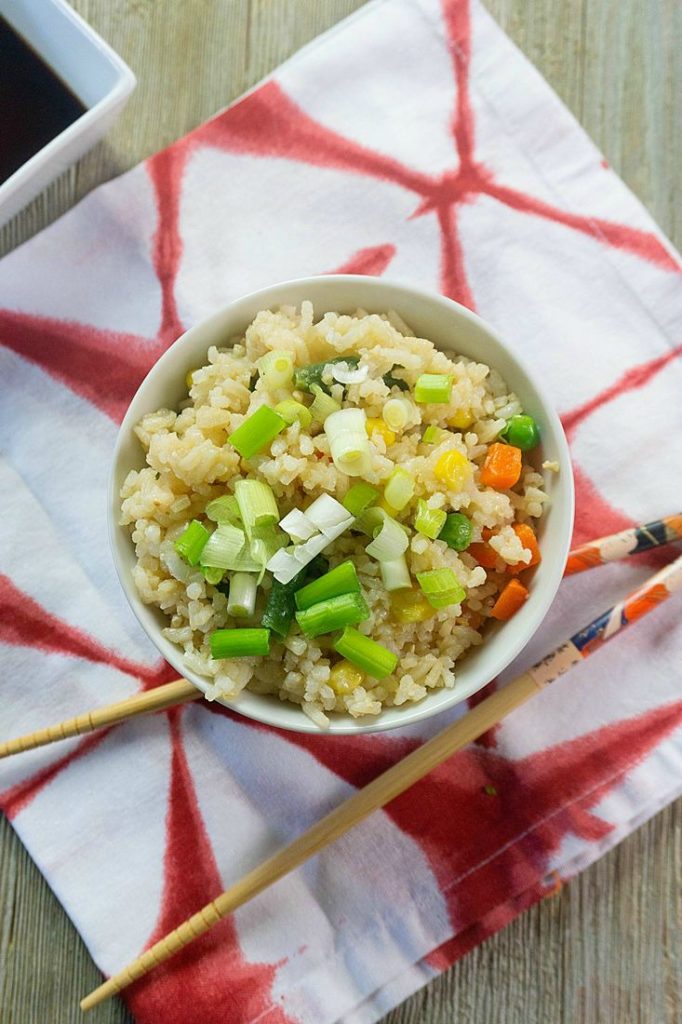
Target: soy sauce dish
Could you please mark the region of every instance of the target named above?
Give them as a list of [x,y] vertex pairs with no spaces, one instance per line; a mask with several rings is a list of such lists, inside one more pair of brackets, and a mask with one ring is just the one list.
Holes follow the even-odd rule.
[[567,445],[557,414],[516,356],[476,314],[445,298],[396,283],[352,276],[329,276],[282,283],[235,301],[185,333],[154,366],[128,408],[116,446],[109,505],[114,557],[123,588],[141,624],[165,658],[209,698],[271,725],[300,731],[369,732],[406,725],[450,707],[479,690],[518,654],[545,616],[562,576],[573,522],[573,485]]

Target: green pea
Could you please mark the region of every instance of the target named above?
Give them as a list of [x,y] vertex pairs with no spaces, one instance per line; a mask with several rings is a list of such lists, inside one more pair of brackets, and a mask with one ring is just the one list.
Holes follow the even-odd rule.
[[536,422],[530,415],[512,415],[500,436],[511,445],[516,447],[523,451],[527,451],[537,446],[540,440],[540,433]]
[[466,516],[461,513],[451,513],[447,515],[446,521],[437,539],[445,541],[449,547],[457,551],[463,551],[470,545],[472,537],[473,527],[471,522]]

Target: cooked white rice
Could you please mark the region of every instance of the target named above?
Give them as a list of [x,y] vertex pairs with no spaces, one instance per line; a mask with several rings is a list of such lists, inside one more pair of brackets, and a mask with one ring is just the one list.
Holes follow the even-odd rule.
[[[145,416],[135,429],[145,454],[146,466],[129,474],[121,490],[121,523],[130,527],[137,558],[133,574],[142,601],[159,607],[170,619],[163,635],[183,649],[187,667],[210,680],[209,698],[235,698],[245,688],[296,703],[322,728],[333,712],[347,712],[355,717],[379,714],[382,708],[421,700],[432,689],[455,685],[455,663],[471,646],[482,643],[486,618],[506,581],[505,565],[524,564],[530,557],[511,525],[540,518],[546,501],[542,476],[525,463],[518,485],[506,492],[481,486],[478,474],[487,450],[513,414],[521,412],[520,403],[495,370],[460,356],[448,357],[427,340],[415,337],[396,315],[339,315],[329,311],[315,324],[311,302],[300,307],[260,312],[241,338],[226,340],[226,348],[209,348],[206,365],[192,372],[189,396],[178,412],[164,408]],[[411,472],[416,482],[415,496],[400,518],[410,522],[418,496],[428,499],[432,507],[464,512],[473,522],[473,541],[480,541],[483,528],[495,531],[489,543],[499,557],[495,569],[483,569],[470,553],[453,551],[443,542],[413,533],[407,555],[411,573],[450,565],[467,594],[462,605],[452,605],[415,624],[400,624],[391,614],[391,599],[381,583],[378,563],[365,553],[367,538],[347,532],[324,552],[331,566],[352,558],[372,615],[357,628],[400,656],[395,674],[379,682],[368,677],[349,694],[338,695],[330,684],[330,670],[337,657],[327,636],[309,640],[295,626],[284,642],[273,642],[268,658],[211,659],[208,638],[213,630],[239,624],[228,618],[226,595],[206,581],[199,569],[189,567],[174,550],[174,542],[192,518],[202,518],[208,501],[232,491],[236,477],[250,475],[271,485],[282,516],[293,508],[303,509],[322,491],[342,500],[352,481],[330,459],[328,439],[318,425],[305,432],[296,422],[281,433],[264,452],[245,463],[226,439],[257,407],[292,397],[289,390],[266,391],[260,377],[252,392],[249,387],[259,356],[276,349],[294,352],[299,366],[346,354],[358,355],[370,372],[364,383],[331,387],[332,395],[346,407],[361,406],[369,417],[380,417],[388,397],[408,397],[411,404],[409,424],[388,449],[378,433],[371,437],[372,468],[363,478],[380,489],[398,465]],[[465,455],[474,469],[463,491],[447,491],[433,473],[438,457],[453,447]],[[411,397],[416,378],[423,372],[449,374],[454,381],[449,404],[417,405]],[[428,423],[451,429],[446,441],[426,446],[420,440]],[[388,389],[381,377],[398,364],[411,390]],[[258,600],[261,611],[271,579],[267,574]],[[464,416],[471,421],[467,428],[450,426]]]

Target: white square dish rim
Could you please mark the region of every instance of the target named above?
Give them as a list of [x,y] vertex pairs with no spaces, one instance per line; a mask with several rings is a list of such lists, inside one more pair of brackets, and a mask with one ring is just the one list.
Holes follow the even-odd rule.
[[545,474],[551,506],[542,519],[538,533],[544,559],[535,571],[530,599],[511,621],[488,629],[484,643],[465,654],[455,674],[465,678],[452,689],[431,690],[421,702],[383,710],[376,718],[355,719],[345,714],[330,713],[330,727],[321,731],[297,705],[245,690],[236,700],[219,700],[221,704],[241,714],[277,728],[325,735],[382,732],[412,724],[455,706],[476,693],[507,667],[531,639],[548,611],[561,581],[571,538],[574,510],[574,489],[569,449],[558,415],[520,358],[506,347],[495,331],[477,315],[450,299],[396,280],[352,275],[324,275],[279,283],[240,297],[196,324],[177,339],[152,367],[133,398],[121,424],[114,451],[108,498],[109,534],[117,574],[134,614],[163,657],[182,675],[204,692],[210,681],[185,667],[182,650],[160,634],[167,620],[159,610],[143,604],[133,583],[131,570],[136,558],[128,529],[117,525],[120,509],[119,488],[129,469],[141,467],[140,448],[132,429],[144,413],[163,406],[171,408],[182,391],[186,372],[200,364],[211,344],[223,344],[244,328],[259,309],[298,304],[309,297],[317,314],[331,310],[344,312],[359,307],[375,313],[394,309],[419,333],[447,351],[441,339],[418,329],[426,308],[456,336],[458,329],[468,332],[468,339],[455,338],[456,351],[469,356],[474,340],[496,353],[494,359],[481,355],[482,360],[497,369],[540,423],[542,437],[541,457],[559,461],[560,474]]
[[[42,147],[0,184],[0,225],[8,220],[31,199],[30,183],[48,169],[50,164],[54,164],[54,175],[36,187],[33,196],[39,193],[46,184],[64,170],[76,159],[97,142],[107,129],[114,114],[120,110],[137,85],[137,79],[132,70],[102,37],[64,0],[42,0],[55,8],[83,34],[99,53],[101,57],[115,72],[116,78],[110,90],[75,120]],[[31,38],[19,33],[21,37],[54,72],[53,67]],[[15,207],[12,200],[24,189],[28,190],[26,198]],[[72,159],[62,160],[64,153],[79,146]],[[60,78],[73,92],[73,85],[62,74]],[[0,8],[0,15],[5,16],[7,12]]]

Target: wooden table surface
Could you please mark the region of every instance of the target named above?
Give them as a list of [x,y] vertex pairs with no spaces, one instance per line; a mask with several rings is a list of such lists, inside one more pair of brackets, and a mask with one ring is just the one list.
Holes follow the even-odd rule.
[[[682,1017],[682,903],[679,880],[682,857],[682,804],[665,810],[555,896],[525,914],[393,1012],[383,1024],[676,1024]],[[90,189],[174,140],[246,90],[303,44],[361,5],[357,0],[71,0],[74,7],[120,52],[138,75],[138,90],[111,135],[0,232],[0,254],[8,251],[64,212]],[[540,70],[677,246],[682,247],[682,206],[674,188],[682,183],[682,4],[677,0],[487,0],[487,7]],[[73,927],[4,819],[0,825],[0,1019],[7,1024],[68,1024],[81,1020],[78,999],[101,980]],[[132,1021],[120,1002],[110,1002],[90,1013],[91,1024],[120,1024]]]

